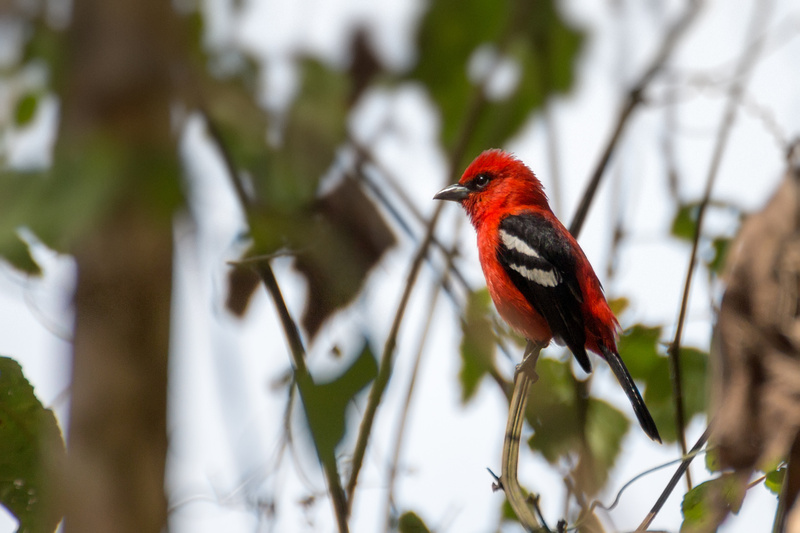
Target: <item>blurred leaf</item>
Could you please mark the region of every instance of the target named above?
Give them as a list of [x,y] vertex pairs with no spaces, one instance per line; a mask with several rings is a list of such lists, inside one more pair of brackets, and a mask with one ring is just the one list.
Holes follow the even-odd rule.
[[354,33],[351,43],[351,54],[352,58],[348,73],[351,81],[351,87],[348,98],[348,106],[352,108],[375,77],[381,72],[382,68],[381,64],[371,44],[368,32],[363,28],[359,28]]
[[504,521],[519,522],[519,519],[507,498],[503,498],[501,506],[501,520]]
[[[653,373],[646,381],[646,387],[644,399],[658,427],[663,441],[668,442],[673,442],[678,438],[675,426],[675,407],[670,379],[669,363],[666,357],[659,357],[657,364],[653,369]],[[681,349],[682,386],[684,405],[684,415],[687,422],[695,415],[705,412],[706,396],[706,382],[707,354],[693,348]]]
[[771,492],[776,495],[780,495],[782,489],[787,469],[784,465],[774,470],[767,473],[764,482],[765,487]]
[[671,234],[677,238],[691,242],[693,241],[697,230],[697,219],[699,207],[698,201],[679,205],[671,227]]
[[709,268],[713,273],[720,274],[724,266],[727,253],[731,242],[731,238],[717,237],[712,242],[712,244],[715,254],[712,260],[708,264]]
[[545,459],[552,464],[559,464],[567,455],[578,454],[573,473],[578,485],[576,489],[586,494],[595,494],[605,485],[609,472],[620,453],[622,441],[630,426],[630,422],[624,414],[606,402],[586,396],[585,384],[575,379],[569,362],[562,362],[543,357],[537,364],[538,381],[533,385],[525,416],[535,431],[528,441],[531,449],[542,454]]
[[435,101],[442,115],[442,135],[445,145],[449,147],[455,140],[464,114],[467,109],[471,88],[467,75],[467,66],[469,58],[478,45],[495,40],[501,31],[508,6],[508,0],[493,2],[473,0],[440,0],[429,4],[430,8],[423,20],[420,30],[418,51],[419,61],[412,76],[423,83]]
[[[311,59],[303,59],[299,63],[301,82],[300,90],[282,122],[285,126],[281,129],[270,123],[268,113],[258,105],[254,92],[244,76],[221,80],[202,73],[203,107],[212,133],[221,142],[230,162],[237,171],[246,171],[255,189],[254,207],[261,210],[291,216],[309,207],[314,200],[319,181],[326,170],[331,166],[336,150],[346,137],[347,100],[349,91],[349,82],[346,73],[328,68],[321,63]],[[282,244],[279,236],[262,242],[263,236],[270,236],[265,227],[256,232],[258,253],[271,253]],[[268,138],[275,139],[274,143],[267,143]],[[251,219],[251,225],[259,223]]]
[[15,110],[14,119],[15,125],[20,127],[25,126],[32,121],[37,111],[39,99],[39,95],[35,93],[27,93],[18,100]]
[[675,423],[675,409],[668,361],[666,357],[659,356],[652,368],[652,373],[645,382],[645,387],[643,398],[656,424],[663,442],[668,443],[675,442],[677,438]]
[[399,520],[398,529],[400,533],[429,533],[430,531],[421,518],[414,512],[409,511],[402,514]]
[[659,358],[658,344],[661,334],[661,327],[648,327],[640,324],[636,324],[624,332],[620,337],[618,344],[618,351],[630,373],[635,380],[646,380],[653,372]]
[[49,533],[54,531],[62,514],[54,498],[55,483],[65,457],[64,441],[52,410],[44,408],[35,395],[33,388],[24,376],[19,363],[7,357],[0,357],[0,503],[18,519],[20,532]]
[[324,383],[298,382],[310,429],[321,460],[332,460],[335,456],[335,448],[345,435],[345,415],[347,406],[356,394],[370,383],[377,374],[377,362],[367,342],[358,357],[338,378]]
[[176,177],[179,171],[176,159],[171,154],[152,146],[129,146],[106,135],[98,134],[77,139],[67,139],[59,144],[54,166],[47,172],[24,172],[0,171],[0,252],[13,264],[30,272],[36,270],[22,254],[17,233],[20,228],[27,228],[46,245],[55,251],[68,252],[86,231],[95,228],[106,215],[138,200],[147,207],[149,216],[171,217],[174,209],[181,199],[181,192]]
[[307,303],[302,320],[303,326],[312,338],[316,334],[323,323],[334,311],[349,304],[360,291],[372,268],[378,263],[385,252],[395,244],[395,236],[381,213],[354,179],[344,179],[339,186],[318,201],[314,209],[315,216],[310,220],[313,229],[307,240],[294,241],[293,248],[300,251],[296,256],[295,267],[307,279],[309,286]]
[[41,275],[41,268],[32,256],[28,245],[21,239],[15,231],[10,230],[6,232],[0,232],[0,256],[4,259],[13,267],[28,274],[37,275]]
[[238,317],[242,317],[245,313],[254,294],[260,283],[260,279],[257,273],[253,270],[244,266],[234,266],[230,268],[228,275],[228,288],[225,306],[229,311]]
[[270,167],[272,156],[266,142],[268,127],[267,114],[256,102],[252,94],[247,91],[244,83],[237,79],[220,80],[206,75],[202,75],[203,108],[209,129],[217,142],[221,143],[225,156],[230,159],[230,164],[239,172],[246,171],[254,180],[263,180],[271,176]]
[[707,381],[708,353],[702,351],[695,348],[687,347],[682,347],[680,351],[683,392],[685,413],[687,421],[693,416],[705,412],[707,399],[706,387]]
[[625,297],[618,297],[608,301],[609,306],[614,314],[614,315],[618,317],[627,310],[630,304],[630,300]]
[[462,389],[462,404],[473,398],[482,379],[494,364],[495,349],[496,345],[490,314],[491,299],[486,288],[476,291],[469,295],[465,316],[462,326],[463,335],[460,350],[462,365],[459,374],[459,379]]
[[268,116],[255,102],[251,91],[239,79],[225,80],[207,79],[209,97],[206,106],[210,130],[221,144],[234,169],[243,170],[251,177],[255,190],[248,214],[250,231],[254,242],[250,255],[272,254],[284,248],[296,253],[295,267],[309,282],[309,300],[301,323],[312,338],[328,316],[338,309],[349,304],[359,292],[369,272],[395,242],[395,237],[382,215],[354,179],[343,179],[337,187],[320,199],[316,198],[319,181],[333,163],[335,153],[346,137],[347,100],[350,86],[347,74],[326,67],[317,61],[306,59],[299,62],[302,78],[301,90],[288,110],[282,132],[272,128],[274,143],[267,143]]
[[67,251],[75,240],[85,229],[93,226],[100,214],[106,210],[110,195],[115,188],[112,158],[104,148],[88,145],[80,157],[76,154],[68,161],[59,160],[50,173],[0,171],[0,253],[16,267],[28,272],[38,272],[38,267],[33,265],[25,245],[20,240],[17,233],[20,228],[28,228],[45,244],[54,250]]
[[591,398],[589,402],[587,411],[586,434],[586,449],[582,450],[578,463],[573,473],[580,490],[586,494],[595,495],[604,487],[611,469],[620,453],[622,441],[631,424],[627,417],[617,409],[606,402]]
[[[509,94],[486,101],[474,123],[468,125],[472,128],[465,154],[469,158],[486,148],[499,146],[519,129],[533,111],[541,107],[549,94],[568,90],[572,84],[573,68],[582,40],[582,34],[566,25],[551,0],[528,2],[472,0],[440,0],[433,3],[422,24],[419,35],[419,63],[411,75],[425,85],[442,113],[442,136],[444,145],[451,149],[465,126],[476,90],[468,76],[468,66],[476,50],[482,46],[496,54],[490,61],[511,60],[519,70],[519,79]],[[487,65],[486,71],[491,72],[495,65]]]
[[705,455],[705,463],[706,469],[710,472],[719,472],[721,469],[720,459],[717,450],[713,447],[707,447]]
[[745,486],[738,480],[734,474],[724,474],[719,477],[696,486],[685,495],[681,506],[684,518],[680,531],[684,533],[704,532],[713,531],[724,519],[728,512],[738,513],[745,495]]
[[60,86],[65,69],[67,65],[66,57],[69,47],[65,46],[66,32],[56,28],[47,21],[47,17],[37,17],[32,20],[30,30],[26,33],[30,36],[26,41],[23,59],[26,64],[33,64],[41,62],[47,65],[49,81],[55,86]]
[[[620,338],[619,345],[620,353],[633,378],[644,385],[644,399],[655,421],[664,442],[674,442],[677,437],[675,426],[675,409],[668,357],[658,352],[661,327],[648,327],[638,324],[627,330]],[[685,415],[687,422],[692,416],[705,412],[706,402],[706,382],[708,354],[694,348],[682,348],[680,352]]]
[[347,114],[347,102],[350,86],[346,73],[330,69],[315,60],[308,59],[302,62],[302,90],[291,107],[278,156],[269,179],[271,186],[268,191],[272,196],[265,198],[273,204],[297,200],[304,201],[312,199],[317,191],[317,186],[323,174],[332,164],[336,150],[346,138]]
[[526,418],[535,431],[528,441],[529,446],[534,450],[540,452],[549,463],[556,463],[563,456],[579,449],[582,443],[581,420],[577,404],[576,381],[572,373],[569,362],[562,362],[547,358],[541,358],[537,364],[536,371],[539,376],[531,391],[531,400],[527,403]]

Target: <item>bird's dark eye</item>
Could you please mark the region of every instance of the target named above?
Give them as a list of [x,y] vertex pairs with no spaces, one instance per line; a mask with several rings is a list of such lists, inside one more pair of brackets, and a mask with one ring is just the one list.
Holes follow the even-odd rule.
[[475,188],[481,189],[487,186],[490,180],[489,175],[482,173],[476,176],[473,181]]

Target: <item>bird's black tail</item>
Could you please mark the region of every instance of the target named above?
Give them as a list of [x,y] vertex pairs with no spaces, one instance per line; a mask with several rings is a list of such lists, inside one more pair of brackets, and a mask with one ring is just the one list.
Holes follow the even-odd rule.
[[643,400],[629,372],[624,363],[618,354],[604,347],[600,347],[603,355],[629,399],[638,420],[642,428],[650,438],[660,443],[661,441],[656,425]]

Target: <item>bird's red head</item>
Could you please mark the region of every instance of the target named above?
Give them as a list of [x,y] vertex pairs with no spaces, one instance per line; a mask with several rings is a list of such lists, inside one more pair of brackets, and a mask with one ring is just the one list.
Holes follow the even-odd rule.
[[468,166],[458,183],[447,187],[435,195],[434,199],[448,200],[460,202],[475,226],[479,225],[485,217],[493,213],[503,212],[507,207],[535,206],[541,209],[549,209],[546,196],[541,183],[527,166],[511,154],[498,149],[491,149],[483,152]]

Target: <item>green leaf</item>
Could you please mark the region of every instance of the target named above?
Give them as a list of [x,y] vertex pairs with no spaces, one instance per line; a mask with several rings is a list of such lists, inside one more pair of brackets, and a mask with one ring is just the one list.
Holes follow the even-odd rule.
[[461,403],[466,403],[473,398],[482,379],[494,365],[494,361],[496,344],[490,316],[491,299],[486,288],[470,293],[462,327],[463,335],[460,350],[462,362],[459,377],[462,389]]
[[126,146],[124,141],[99,134],[78,139],[65,139],[58,145],[54,166],[47,172],[0,172],[0,252],[15,266],[31,271],[32,267],[22,254],[17,233],[20,228],[27,228],[46,245],[55,251],[67,252],[88,231],[100,224],[104,216],[138,198],[149,210],[148,215],[171,217],[181,197],[177,176],[179,172],[177,161],[171,152],[167,153],[153,146]]
[[370,383],[377,374],[377,363],[369,345],[365,342],[363,349],[357,359],[337,378],[331,381],[317,384],[310,381],[298,381],[305,410],[310,429],[321,460],[325,461],[332,460],[335,456],[335,449],[344,436],[346,407],[356,394]]
[[[419,62],[411,76],[426,86],[442,115],[442,141],[451,150],[467,126],[471,130],[464,153],[467,157],[473,157],[483,149],[499,146],[519,130],[533,111],[541,107],[551,93],[568,91],[572,83],[574,66],[583,37],[581,33],[566,25],[552,0],[529,2],[470,0],[440,0],[433,3],[423,22],[419,36]],[[469,63],[476,50],[481,46],[494,51],[497,57],[513,62],[519,70],[519,80],[509,93],[498,98],[484,100],[477,114],[471,115],[478,91],[468,76]]]
[[[675,408],[672,384],[670,380],[670,367],[668,357],[659,353],[659,339],[661,335],[661,328],[635,325],[622,335],[618,345],[620,354],[634,379],[644,385],[644,399],[655,421],[664,442],[674,442],[677,438],[675,423]],[[687,423],[694,415],[704,413],[706,406],[706,381],[708,361],[708,354],[694,348],[685,347],[680,350],[684,413]]]
[[384,254],[396,241],[392,230],[370,198],[354,179],[344,179],[338,186],[315,203],[312,217],[305,224],[305,228],[312,230],[306,235],[302,235],[295,230],[304,227],[301,223],[286,234],[298,251],[294,266],[307,279],[309,287],[307,303],[301,322],[312,339],[323,323],[331,314],[353,301],[362,289],[370,271],[376,266]]
[[39,95],[35,93],[27,93],[18,100],[15,110],[14,119],[15,125],[22,127],[30,123],[33,119],[38,108]]
[[[346,138],[348,93],[350,86],[346,73],[328,68],[318,61],[307,59],[301,63],[302,88],[298,97],[291,107],[286,128],[274,171],[278,175],[270,177],[275,185],[281,185],[277,192],[288,194],[288,198],[312,198],[316,194],[319,180],[332,164],[336,151]],[[281,201],[280,198],[268,198],[269,201]]]
[[398,529],[400,533],[429,533],[430,531],[421,518],[414,512],[409,511],[402,514],[399,520]]
[[605,484],[609,473],[620,453],[622,441],[630,426],[630,422],[624,414],[606,402],[593,398],[586,398],[585,383],[574,378],[569,361],[562,362],[548,358],[538,360],[536,371],[540,378],[533,384],[531,394],[533,400],[527,403],[526,418],[534,431],[527,444],[552,464],[558,464],[568,455],[578,455],[572,462],[576,465],[573,472],[579,486],[575,488],[585,494],[596,494]]
[[[646,380],[646,387],[644,399],[659,429],[663,442],[673,442],[678,438],[675,426],[675,407],[669,365],[667,357],[659,357],[657,364],[653,369],[652,373]],[[705,411],[706,399],[706,388],[707,354],[699,350],[691,348],[682,348],[680,353],[681,361],[682,388],[684,411],[684,418],[687,423],[692,417]]]
[[652,375],[658,364],[659,356],[658,344],[661,334],[661,327],[652,327],[636,324],[624,332],[621,336],[618,343],[618,351],[632,377],[636,380],[646,380]]
[[786,472],[786,466],[782,466],[774,470],[767,473],[764,482],[765,487],[771,492],[776,495],[780,495],[782,490]]
[[33,388],[24,376],[19,363],[7,357],[0,357],[0,503],[18,519],[20,532],[49,533],[54,531],[62,515],[60,507],[56,502],[54,486],[65,458],[64,441],[53,412],[44,408],[35,395]]
[[0,256],[4,259],[13,267],[23,272],[33,275],[41,275],[41,268],[32,256],[28,245],[20,238],[16,232],[10,231],[6,233],[0,231]]
[[516,513],[512,507],[508,499],[504,498],[501,505],[501,520],[515,522],[519,522],[519,519]]
[[671,234],[680,239],[692,242],[697,231],[697,219],[699,207],[698,201],[679,205],[671,227]]
[[706,450],[705,457],[705,463],[706,469],[710,472],[717,472],[721,471],[721,463],[718,450],[714,447],[710,447]]
[[46,65],[48,73],[48,82],[52,82],[52,86],[60,86],[67,64],[66,57],[71,47],[65,44],[67,32],[47,22],[45,17],[37,17],[29,22],[30,26],[28,33],[29,37],[26,41],[23,57],[23,62],[28,65],[42,63]]
[[[329,68],[318,61],[306,58],[298,62],[301,81],[299,93],[287,111],[284,129],[279,129],[270,123],[268,115],[258,104],[254,93],[244,76],[223,80],[204,75],[205,110],[213,133],[222,143],[225,151],[236,169],[247,172],[255,188],[256,204],[265,211],[291,216],[309,208],[315,197],[320,179],[332,164],[336,151],[346,138],[348,92],[350,87],[346,73]],[[255,229],[257,253],[270,253],[283,244],[279,236],[263,244],[259,241],[260,233]],[[268,133],[275,142],[267,143]],[[259,224],[257,219],[251,221],[251,226]]]
[[631,425],[629,419],[620,411],[606,402],[591,398],[588,403],[586,426],[586,447],[582,452],[574,473],[574,477],[578,482],[580,490],[587,494],[596,494],[603,488],[608,478],[609,473],[620,453],[623,439]]
[[713,273],[720,274],[725,264],[725,260],[727,256],[727,253],[731,243],[731,239],[724,237],[717,237],[711,242],[714,250],[714,258],[708,263],[708,267]]
[[736,515],[741,507],[746,491],[746,484],[742,483],[734,474],[729,473],[696,486],[684,496],[681,507],[684,518],[680,531],[684,533],[689,533],[713,531],[718,527],[730,511]]
[[708,354],[695,348],[687,347],[682,347],[680,351],[683,395],[685,414],[687,421],[694,415],[705,412],[707,400],[706,386],[707,384]]
[[627,310],[630,304],[630,300],[625,297],[620,297],[608,300],[608,304],[615,316],[619,317],[622,314]]
[[526,417],[535,432],[528,441],[529,446],[543,455],[548,462],[556,463],[564,456],[580,449],[582,441],[582,420],[578,407],[579,384],[572,374],[569,362],[563,362],[548,358],[539,358],[536,369],[539,378],[533,385],[531,396],[536,400],[527,402]]

